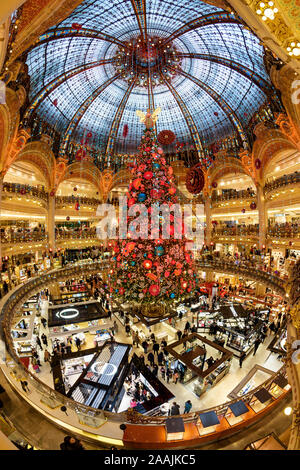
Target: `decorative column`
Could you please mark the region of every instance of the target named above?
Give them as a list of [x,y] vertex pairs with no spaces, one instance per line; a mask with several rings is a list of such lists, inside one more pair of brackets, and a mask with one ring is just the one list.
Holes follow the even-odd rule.
[[55,194],[52,190],[49,194],[48,204],[47,225],[48,241],[49,249],[52,249],[53,254],[55,251]]
[[266,245],[267,220],[267,211],[265,199],[263,191],[263,187],[259,184],[257,186],[257,203],[259,219],[259,249],[262,250]]
[[[2,201],[2,195],[3,185],[4,175],[2,174],[0,174],[0,219],[1,219]],[[0,272],[2,268],[2,258],[1,235],[0,236]]]
[[209,247],[210,247],[211,241],[212,224],[211,221],[211,198],[208,194],[207,196],[205,196],[204,208],[205,212],[205,220],[206,224],[205,237],[205,244]]

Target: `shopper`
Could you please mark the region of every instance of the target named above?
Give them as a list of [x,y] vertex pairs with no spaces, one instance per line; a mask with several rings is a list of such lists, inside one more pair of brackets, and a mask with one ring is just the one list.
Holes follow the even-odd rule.
[[21,380],[20,379],[21,386],[24,392],[27,392],[25,393],[29,392],[28,383],[27,381]]
[[163,364],[164,356],[163,352],[159,352],[158,355],[158,364],[161,366]]
[[80,350],[81,346],[81,342],[80,338],[76,336],[75,339],[75,343],[78,351]]
[[127,336],[130,336],[130,332],[131,330],[129,324],[126,324],[125,329]]
[[147,354],[148,346],[149,346],[146,340],[144,342],[143,340],[142,346],[144,350],[144,353]]
[[113,325],[114,334],[117,334],[118,332],[118,325],[115,319]]
[[38,346],[39,346],[41,350],[43,350],[40,338],[39,337],[38,335],[36,338],[36,342]]
[[134,332],[133,335],[133,345],[137,345],[135,346],[138,347],[139,341],[139,337],[137,332]]
[[166,374],[167,382],[168,384],[170,379],[172,376],[172,371],[168,368],[167,367]]
[[64,451],[80,451],[85,450],[85,449],[82,444],[78,439],[71,436],[67,436],[64,438],[64,442],[60,444],[60,449]]
[[243,361],[245,360],[246,356],[246,354],[244,350],[241,354],[241,355],[239,359],[239,363],[241,369],[242,367]]
[[187,330],[187,333],[190,329],[190,324],[188,320],[185,325],[185,330]]
[[153,367],[154,365],[154,356],[152,352],[150,352],[147,357],[151,366]]
[[44,328],[48,327],[47,326],[47,320],[46,319],[42,317],[41,320],[41,322]]
[[42,341],[45,346],[47,347],[48,345],[47,336],[43,333],[41,336]]
[[260,338],[257,338],[254,343],[254,351],[253,356],[255,356],[257,350],[261,342],[260,343]]
[[190,400],[187,400],[185,403],[184,414],[186,414],[190,412],[192,408],[192,404]]
[[50,356],[51,358],[49,351],[46,349],[45,348],[44,355],[44,362],[50,362]]
[[176,384],[177,384],[179,376],[178,372],[176,369],[173,375],[173,383]]
[[155,363],[153,369],[153,373],[157,378],[158,372],[158,365],[156,364]]
[[163,380],[165,380],[165,369],[163,365],[160,370],[161,375]]
[[159,345],[156,341],[153,345],[153,351],[155,355],[155,352],[158,356],[159,349]]
[[178,341],[180,341],[182,336],[182,332],[183,331],[179,330],[177,332]]
[[170,411],[170,415],[172,416],[179,415],[180,413],[180,406],[175,402],[174,401]]

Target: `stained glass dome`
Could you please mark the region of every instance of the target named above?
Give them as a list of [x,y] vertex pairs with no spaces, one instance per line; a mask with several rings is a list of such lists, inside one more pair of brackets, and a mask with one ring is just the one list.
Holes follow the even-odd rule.
[[175,133],[177,142],[184,142],[198,150],[228,136],[236,136],[245,147],[245,130],[252,116],[265,101],[271,86],[263,61],[264,50],[259,41],[241,22],[234,14],[198,0],[150,0],[144,1],[122,0],[84,0],[70,16],[41,36],[26,58],[31,78],[30,105],[27,116],[36,116],[52,125],[63,137],[62,152],[66,151],[70,142],[79,142],[88,135],[95,147],[101,152],[112,155],[116,152],[135,152],[139,143],[143,129],[136,115],[136,110],[161,107],[162,111],[157,126],[157,133],[168,128]]

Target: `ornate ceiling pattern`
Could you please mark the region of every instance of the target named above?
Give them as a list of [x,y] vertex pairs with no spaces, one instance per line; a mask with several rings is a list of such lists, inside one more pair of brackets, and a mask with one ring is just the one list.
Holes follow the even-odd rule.
[[[68,17],[42,35],[26,56],[31,79],[30,104],[27,117],[35,115],[47,122],[64,137],[63,152],[67,151],[70,142],[80,142],[89,135],[93,146],[103,153],[135,153],[141,137],[142,129],[135,112],[139,109],[162,107],[162,111],[157,124],[157,132],[168,128],[176,134],[177,141],[185,143],[201,152],[202,148],[229,136],[235,136],[243,147],[247,146],[245,131],[252,116],[265,101],[271,86],[263,61],[264,51],[258,39],[232,14],[218,7],[196,0],[140,0],[84,0]],[[128,127],[128,136],[123,130]]]

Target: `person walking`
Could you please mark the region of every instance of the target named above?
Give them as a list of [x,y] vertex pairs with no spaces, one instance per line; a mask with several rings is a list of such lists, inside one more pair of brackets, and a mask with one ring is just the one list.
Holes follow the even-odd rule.
[[187,333],[190,329],[190,324],[188,320],[185,325],[185,330],[187,330]]
[[180,413],[180,406],[175,402],[174,401],[170,411],[170,415],[172,416],[179,415]]
[[144,342],[143,340],[142,346],[144,350],[144,353],[147,354],[148,346],[149,346],[146,340]]
[[192,408],[192,404],[190,400],[188,400],[185,402],[184,413],[185,414],[186,414],[190,412]]
[[153,369],[153,373],[157,378],[158,372],[158,365],[156,364],[155,363]]
[[44,355],[44,362],[50,362],[50,356],[51,358],[49,351],[46,349],[45,348]]
[[60,444],[60,449],[63,451],[81,451],[85,450],[84,446],[82,444],[78,439],[71,436],[66,436],[64,439],[63,443]]
[[170,369],[168,368],[167,367],[166,374],[167,382],[168,384],[171,377],[172,377],[172,373]]
[[42,341],[45,346],[47,347],[48,345],[47,336],[43,333],[41,336]]
[[137,332],[134,332],[133,335],[133,345],[137,345],[135,346],[138,347],[139,341],[139,337]]
[[114,320],[113,327],[115,334],[119,333],[118,332],[118,325],[116,321],[117,320]]
[[147,357],[151,366],[153,367],[154,365],[154,356],[152,352],[150,352]]
[[41,319],[41,322],[44,328],[48,327],[47,326],[47,321],[43,316]]
[[242,367],[243,361],[245,360],[246,356],[246,354],[244,350],[241,354],[241,355],[239,359],[239,363],[241,369]]
[[155,352],[158,356],[159,349],[159,345],[156,341],[153,345],[153,351],[155,355]]
[[163,352],[159,352],[158,355],[158,364],[161,366],[163,364],[164,356]]
[[38,346],[39,346],[42,351],[43,349],[40,338],[39,337],[38,335],[36,338],[36,342]]
[[75,339],[75,343],[78,350],[79,351],[81,347],[81,341],[79,337],[76,337]]
[[176,384],[177,384],[179,376],[178,372],[176,369],[173,375],[173,383]]
[[260,338],[257,338],[254,343],[254,351],[253,356],[255,356],[257,350],[261,342],[260,343]]
[[160,370],[161,376],[164,381],[165,379],[165,369],[163,365]]
[[178,330],[176,334],[177,334],[178,340],[179,342],[181,339],[182,335],[182,331],[180,330]]

